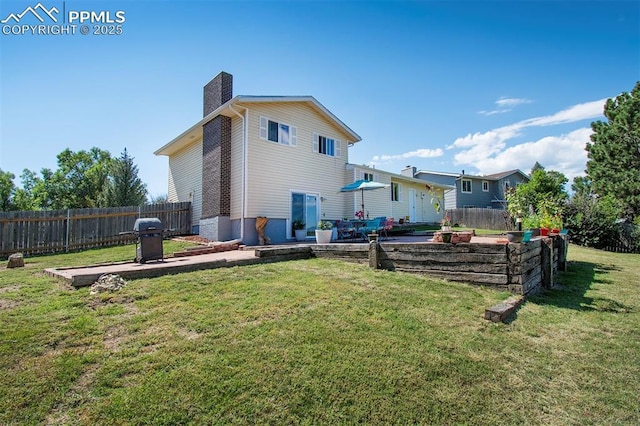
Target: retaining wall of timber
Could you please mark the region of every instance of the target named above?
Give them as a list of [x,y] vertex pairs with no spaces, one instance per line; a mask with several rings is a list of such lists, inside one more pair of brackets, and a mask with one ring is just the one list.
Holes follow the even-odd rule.
[[400,243],[372,242],[368,244],[342,244],[310,245],[311,253],[316,257],[328,258],[367,264],[373,268],[416,273],[423,273],[453,281],[459,281],[488,286],[518,294],[534,294],[545,288],[551,288],[555,284],[558,270],[565,270],[568,242],[566,236],[541,237],[525,243],[496,244],[488,243],[462,243],[454,244],[432,243]]

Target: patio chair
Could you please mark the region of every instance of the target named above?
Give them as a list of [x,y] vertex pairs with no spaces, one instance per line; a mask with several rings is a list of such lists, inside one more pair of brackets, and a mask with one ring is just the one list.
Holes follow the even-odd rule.
[[388,232],[393,228],[394,224],[394,219],[395,218],[391,217],[385,220],[380,232],[381,234],[381,238],[383,239],[387,239],[390,237],[389,236]]
[[351,225],[351,223],[347,221],[338,221],[337,225],[338,239],[350,239],[354,237],[355,228]]

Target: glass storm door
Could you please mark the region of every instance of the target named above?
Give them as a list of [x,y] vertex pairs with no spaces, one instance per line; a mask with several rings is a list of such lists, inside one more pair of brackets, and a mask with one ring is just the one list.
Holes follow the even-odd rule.
[[291,221],[301,220],[305,223],[307,235],[313,235],[319,218],[318,196],[316,194],[296,193],[292,193],[292,202]]

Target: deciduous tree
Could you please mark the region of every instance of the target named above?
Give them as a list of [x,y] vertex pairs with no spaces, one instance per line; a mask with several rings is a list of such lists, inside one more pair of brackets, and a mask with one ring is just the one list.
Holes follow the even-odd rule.
[[15,175],[9,172],[5,172],[0,169],[0,211],[9,211],[13,209],[12,199],[15,191],[15,186],[13,182]]

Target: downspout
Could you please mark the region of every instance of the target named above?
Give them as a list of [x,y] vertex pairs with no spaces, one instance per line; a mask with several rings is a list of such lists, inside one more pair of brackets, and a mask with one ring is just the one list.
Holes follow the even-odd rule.
[[229,109],[239,117],[241,118],[243,127],[242,164],[242,174],[241,197],[240,240],[243,241],[245,237],[245,219],[247,211],[247,158],[248,136],[248,129],[247,122],[249,118],[244,115],[248,116],[248,108],[244,107],[244,109],[245,115],[240,114],[239,112],[234,109],[232,105],[228,105]]

